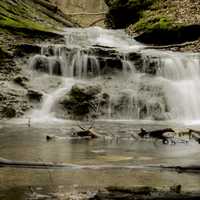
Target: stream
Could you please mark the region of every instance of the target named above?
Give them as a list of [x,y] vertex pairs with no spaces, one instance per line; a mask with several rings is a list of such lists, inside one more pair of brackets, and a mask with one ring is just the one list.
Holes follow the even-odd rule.
[[[179,53],[146,49],[144,45],[140,44],[125,34],[123,30],[112,31],[96,27],[86,29],[66,29],[63,34],[66,40],[65,44],[54,45],[50,44],[42,44],[41,53],[30,58],[28,73],[31,73],[31,83],[34,88],[43,92],[44,96],[43,101],[21,119],[16,119],[0,122],[0,157],[5,159],[23,161],[63,163],[71,165],[71,167],[60,169],[30,169],[4,167],[0,167],[0,199],[8,200],[39,199],[67,199],[69,193],[76,195],[80,191],[88,191],[87,195],[92,196],[92,192],[107,186],[144,186],[167,187],[174,185],[181,184],[185,191],[199,191],[200,183],[200,175],[191,173],[179,173],[170,171],[145,169],[141,166],[166,164],[171,165],[192,165],[198,164],[200,157],[200,145],[194,141],[190,141],[186,144],[182,143],[163,145],[161,141],[147,140],[137,140],[131,136],[137,133],[142,129],[153,130],[165,128],[200,128],[199,122],[200,118],[200,54]],[[73,129],[77,130],[79,124],[86,128],[90,126],[91,122],[79,122],[71,119],[69,114],[63,114],[63,109],[59,104],[60,99],[77,83],[82,84],[98,84],[102,86],[102,91],[109,96],[109,100],[103,111],[95,121],[94,126],[96,132],[104,137],[93,140],[84,140],[70,137]],[[54,135],[54,139],[50,141],[45,140],[47,135]],[[54,197],[48,195],[54,193]],[[70,199],[79,199],[74,197]]]

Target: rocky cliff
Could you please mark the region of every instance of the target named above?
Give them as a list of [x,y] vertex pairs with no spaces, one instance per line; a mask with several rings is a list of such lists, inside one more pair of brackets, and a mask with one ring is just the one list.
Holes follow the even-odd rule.
[[[105,1],[109,7],[109,12],[107,15],[107,26],[114,28],[127,28],[128,33],[135,36],[138,41],[148,44],[164,45],[180,43],[191,41],[199,40],[200,34],[200,1],[192,0],[124,0],[105,0]],[[196,46],[200,42],[195,42],[197,43],[186,50],[198,50],[200,46]]]
[[58,8],[58,7],[47,0],[1,0],[0,3],[0,88],[1,86],[0,95],[0,118],[5,117],[14,117],[22,115],[26,110],[30,108],[29,96],[30,90],[28,86],[29,77],[24,74],[23,67],[29,58],[29,54],[40,51],[35,44],[51,40],[52,41],[62,41],[62,36],[58,32],[64,27],[77,26],[67,18]]

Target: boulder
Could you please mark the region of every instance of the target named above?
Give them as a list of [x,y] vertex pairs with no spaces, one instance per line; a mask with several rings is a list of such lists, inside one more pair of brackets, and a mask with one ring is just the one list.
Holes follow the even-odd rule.
[[97,110],[99,103],[98,93],[99,95],[101,92],[101,87],[98,85],[77,84],[76,84],[72,87],[72,88],[70,92],[65,95],[61,101],[61,103],[71,116],[72,118],[77,119],[85,118],[89,116],[91,116],[97,114]]

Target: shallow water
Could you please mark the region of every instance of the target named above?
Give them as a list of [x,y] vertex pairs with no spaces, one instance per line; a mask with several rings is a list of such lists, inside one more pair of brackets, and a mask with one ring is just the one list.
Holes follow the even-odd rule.
[[[124,186],[144,185],[157,186],[170,186],[174,184],[181,184],[185,190],[199,190],[200,184],[200,175],[192,174],[180,174],[173,172],[135,168],[135,166],[141,166],[155,164],[198,164],[200,157],[199,151],[200,147],[198,144],[191,142],[189,144],[165,145],[159,142],[149,141],[138,141],[132,138],[131,134],[138,132],[141,127],[145,128],[149,130],[154,129],[181,126],[177,124],[137,122],[131,121],[99,121],[95,123],[95,130],[106,138],[89,141],[90,140],[70,139],[69,135],[71,134],[73,128],[77,129],[77,122],[69,121],[63,122],[51,124],[50,123],[32,124],[30,128],[25,124],[17,123],[13,124],[9,123],[1,123],[0,134],[0,153],[1,157],[12,160],[16,160],[45,162],[49,161],[59,163],[74,164],[79,167],[73,167],[65,169],[45,169],[41,170],[37,169],[26,169],[0,168],[0,199],[13,199],[13,195],[15,200],[27,199],[31,192],[30,187],[43,194],[50,192],[58,192],[62,194],[67,191],[94,189],[101,188],[111,185]],[[59,137],[49,142],[46,141],[46,135],[55,135]],[[88,127],[86,124],[82,126]]]

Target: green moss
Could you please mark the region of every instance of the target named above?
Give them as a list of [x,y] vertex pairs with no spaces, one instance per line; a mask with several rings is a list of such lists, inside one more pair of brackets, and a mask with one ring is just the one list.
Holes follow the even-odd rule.
[[0,27],[5,28],[10,28],[23,29],[21,28],[26,29],[35,30],[46,31],[50,31],[51,29],[51,28],[43,24],[38,23],[28,19],[24,19],[19,17],[9,17],[9,13],[7,16],[4,16],[1,12],[0,14]]
[[160,15],[151,17],[146,16],[142,18],[136,23],[133,25],[133,29],[138,32],[160,30],[169,30],[176,27],[178,25],[173,24],[173,21],[169,18],[165,16],[158,16]]
[[58,22],[47,15],[45,14],[46,8],[45,8],[41,5],[37,4],[32,0],[17,0],[19,1],[11,0],[1,0],[0,3],[0,28],[11,30],[17,34],[21,35],[21,36],[29,34],[31,34],[31,31],[52,32],[56,30],[57,25],[61,26]]

